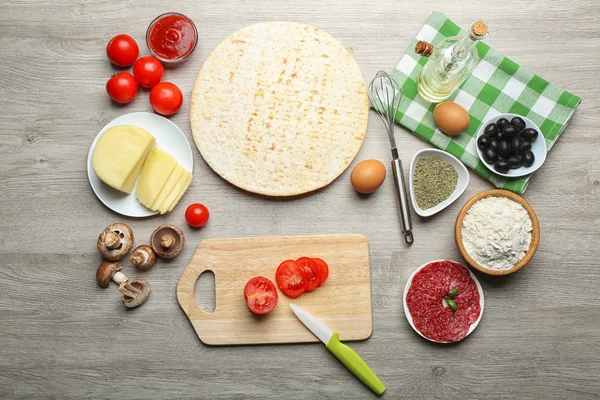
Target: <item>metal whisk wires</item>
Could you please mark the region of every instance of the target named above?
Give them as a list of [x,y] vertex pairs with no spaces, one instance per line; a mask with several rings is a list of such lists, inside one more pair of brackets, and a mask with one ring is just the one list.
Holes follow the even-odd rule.
[[379,71],[369,85],[368,90],[368,96],[370,105],[378,114],[385,126],[389,137],[393,158],[398,159],[398,153],[395,140],[394,132],[395,118],[398,112],[402,95],[401,93],[400,86],[394,78],[384,71]]

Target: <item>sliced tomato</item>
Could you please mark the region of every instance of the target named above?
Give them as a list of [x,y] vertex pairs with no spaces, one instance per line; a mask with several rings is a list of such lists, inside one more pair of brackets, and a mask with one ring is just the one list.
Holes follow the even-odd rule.
[[276,307],[278,300],[278,293],[272,281],[265,277],[259,276],[249,279],[244,288],[244,295],[248,307],[254,314],[266,314],[272,311]]
[[298,266],[305,274],[307,278],[306,288],[305,291],[309,292],[315,289],[319,286],[320,274],[320,268],[311,258],[307,257],[302,257],[298,259],[297,258],[296,262]]
[[320,286],[327,280],[329,273],[329,268],[327,263],[323,260],[319,258],[312,258],[313,261],[320,267],[319,276],[319,286]]
[[295,261],[291,260],[286,260],[279,265],[276,272],[276,278],[277,284],[282,292],[287,296],[293,298],[297,297],[306,291],[307,279],[305,274]]

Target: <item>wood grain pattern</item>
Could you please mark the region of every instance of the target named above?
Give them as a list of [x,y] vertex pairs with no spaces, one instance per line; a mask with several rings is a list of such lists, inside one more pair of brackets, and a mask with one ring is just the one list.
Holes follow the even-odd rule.
[[[271,237],[226,239],[208,239],[200,243],[177,285],[177,298],[202,342],[211,345],[294,343],[319,342],[317,338],[299,321],[288,305],[292,302],[308,310],[334,331],[339,332],[342,341],[367,339],[372,334],[371,294],[368,242],[363,235],[328,235],[322,236]],[[265,276],[275,282],[275,272],[278,265],[285,260],[301,258],[305,256],[322,258],[329,263],[330,273],[326,283],[312,292],[304,294],[295,299],[288,298],[280,290],[277,307],[266,316],[257,317],[247,309],[242,293],[245,283],[254,276]],[[199,307],[194,292],[197,279],[204,271],[213,271],[215,281],[216,305],[214,312],[208,313]]]
[[[387,386],[386,399],[600,399],[600,309],[599,305],[600,161],[598,157],[600,113],[600,9],[597,2],[584,0],[491,0],[483,2],[430,0],[280,1],[269,0],[137,1],[16,0],[0,2],[0,224],[0,399],[72,398],[181,399],[369,399],[375,396],[319,344],[211,347],[202,345],[176,300],[176,286],[198,243],[208,238],[359,233],[369,238],[374,334],[366,341],[351,344]],[[180,86],[185,98],[182,110],[171,118],[192,142],[188,101],[195,78],[206,56],[228,35],[252,23],[271,20],[289,20],[321,27],[349,48],[367,81],[380,69],[391,70],[433,10],[440,10],[463,27],[480,18],[491,28],[486,42],[529,70],[583,98],[583,102],[541,169],[535,173],[524,196],[537,213],[542,235],[536,255],[524,269],[506,277],[492,277],[476,272],[485,293],[485,314],[475,332],[456,346],[439,346],[426,342],[411,329],[402,313],[402,291],[412,271],[428,261],[446,258],[461,261],[452,232],[458,211],[471,196],[493,187],[474,173],[464,195],[437,216],[423,220],[413,214],[415,242],[409,249],[402,245],[393,184],[390,178],[371,196],[357,196],[349,182],[351,169],[360,161],[373,158],[389,165],[389,142],[373,111],[362,148],[349,169],[328,187],[307,196],[287,201],[269,200],[240,191],[216,176],[194,150],[194,181],[182,202],[172,214],[141,220],[122,219],[107,209],[94,197],[85,172],[87,153],[95,136],[105,124],[124,113],[151,110],[145,89],[127,106],[112,104],[104,92],[105,81],[116,71],[105,58],[105,45],[115,33],[133,34],[145,56],[144,34],[148,24],[160,13],[173,10],[186,14],[197,23],[200,40],[197,49],[183,65],[166,71],[165,78]],[[124,273],[149,280],[153,292],[142,308],[126,311],[116,286],[98,288],[94,274],[101,260],[94,245],[104,226],[121,219],[131,225],[138,244],[147,243],[153,230],[162,223],[174,223],[184,230],[187,245],[178,257],[141,273],[125,262]],[[198,231],[185,226],[182,209],[193,200],[204,203],[212,212],[208,225]],[[399,127],[395,136],[405,166],[415,152],[428,146]],[[199,283],[197,296],[208,299],[210,291]]]

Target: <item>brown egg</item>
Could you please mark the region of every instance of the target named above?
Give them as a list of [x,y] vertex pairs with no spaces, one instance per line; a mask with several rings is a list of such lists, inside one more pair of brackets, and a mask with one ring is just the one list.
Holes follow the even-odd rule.
[[443,132],[449,135],[458,135],[463,132],[469,127],[470,119],[468,112],[461,106],[452,102],[444,102],[437,105],[434,110],[433,113],[434,120],[439,129]]
[[356,165],[353,170],[351,176],[351,184],[357,192],[365,194],[374,192],[381,186],[385,179],[386,175],[386,169],[383,163],[377,160],[372,159],[363,161]]

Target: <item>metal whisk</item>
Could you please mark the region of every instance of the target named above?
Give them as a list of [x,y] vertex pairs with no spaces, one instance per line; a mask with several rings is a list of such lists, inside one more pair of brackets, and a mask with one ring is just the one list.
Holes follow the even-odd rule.
[[401,160],[400,161],[394,134],[395,116],[397,115],[402,95],[399,84],[388,74],[384,71],[379,71],[369,85],[368,90],[369,103],[373,109],[377,112],[385,126],[388,134],[393,158],[391,162],[397,197],[402,230],[404,237],[405,243],[410,246],[414,240],[412,232],[412,226],[407,194]]

